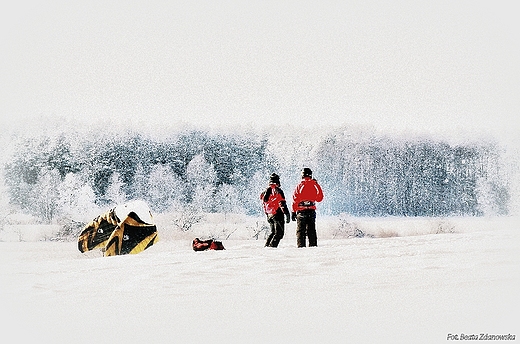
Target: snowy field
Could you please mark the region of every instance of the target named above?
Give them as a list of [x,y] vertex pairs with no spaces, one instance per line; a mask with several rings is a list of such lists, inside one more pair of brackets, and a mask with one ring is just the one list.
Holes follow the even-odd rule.
[[448,230],[435,234],[429,229],[420,234],[418,228],[433,220],[420,222],[402,219],[384,220],[357,219],[357,227],[364,227],[367,233],[376,228],[387,234],[361,238],[332,238],[322,222],[318,248],[297,249],[295,245],[295,223],[288,224],[286,236],[278,249],[263,248],[263,240],[235,239],[224,240],[225,251],[193,252],[188,238],[173,238],[166,235],[155,245],[138,255],[102,257],[100,252],[80,253],[75,242],[25,241],[0,242],[0,288],[2,337],[13,343],[369,343],[445,343],[449,334],[503,334],[520,335],[519,289],[520,285],[520,222],[515,218],[496,219],[467,219],[449,220]]

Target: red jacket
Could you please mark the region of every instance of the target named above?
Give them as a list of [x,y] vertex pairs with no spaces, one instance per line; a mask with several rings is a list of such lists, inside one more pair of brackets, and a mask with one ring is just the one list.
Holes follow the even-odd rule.
[[288,214],[289,212],[287,208],[285,197],[283,192],[276,184],[271,184],[267,189],[267,190],[261,193],[260,198],[262,201],[265,214],[270,215],[275,215],[280,209],[284,214]]
[[292,208],[294,212],[311,209],[316,209],[315,203],[323,201],[323,192],[320,186],[316,180],[309,177],[303,177],[302,181],[298,184],[293,194],[293,201]]

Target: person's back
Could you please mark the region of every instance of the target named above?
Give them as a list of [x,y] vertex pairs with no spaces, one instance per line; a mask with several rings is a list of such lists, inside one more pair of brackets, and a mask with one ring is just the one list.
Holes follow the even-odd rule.
[[282,211],[281,206],[280,207],[281,202],[285,202],[285,197],[283,191],[275,184],[271,184],[267,190],[261,194],[261,198],[263,203],[264,212],[268,215],[274,215],[278,212]]
[[262,201],[264,213],[266,214],[268,223],[269,223],[271,230],[265,245],[267,247],[277,247],[284,234],[284,215],[286,218],[286,222],[290,223],[290,215],[286,203],[285,197],[280,185],[279,177],[275,172],[270,176],[268,189],[261,193],[260,197]]
[[295,189],[293,194],[292,215],[292,219],[297,222],[297,247],[306,247],[306,238],[309,237],[309,246],[317,246],[317,237],[315,225],[316,211],[316,202],[321,202],[323,199],[323,192],[320,186],[316,180],[312,178],[312,171],[308,168],[304,168],[302,171],[302,179]]
[[[323,193],[321,188],[317,181],[308,176],[304,176],[301,181],[296,188],[293,197],[293,210],[295,211],[309,209],[316,209],[315,202],[321,202],[323,199]],[[297,206],[294,209],[294,203]]]

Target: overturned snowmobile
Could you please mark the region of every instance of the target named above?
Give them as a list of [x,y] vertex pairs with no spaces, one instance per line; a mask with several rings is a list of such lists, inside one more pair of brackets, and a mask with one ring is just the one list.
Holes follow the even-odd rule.
[[78,239],[78,249],[82,252],[90,251],[96,249],[100,249],[104,252],[104,256],[109,256],[129,254],[135,254],[143,251],[158,241],[157,229],[154,223],[150,209],[145,202],[139,200],[135,200],[122,205],[119,205],[99,216],[89,223],[81,233]]

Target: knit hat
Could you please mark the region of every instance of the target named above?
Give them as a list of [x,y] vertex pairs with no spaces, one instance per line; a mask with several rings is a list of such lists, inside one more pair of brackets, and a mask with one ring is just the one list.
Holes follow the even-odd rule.
[[302,175],[302,177],[312,177],[312,170],[309,168],[303,168],[301,173]]
[[272,173],[270,176],[269,180],[269,184],[275,184],[279,185],[280,184],[280,180],[278,175],[276,173]]

